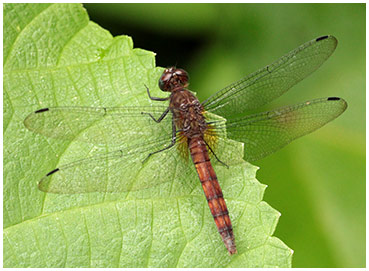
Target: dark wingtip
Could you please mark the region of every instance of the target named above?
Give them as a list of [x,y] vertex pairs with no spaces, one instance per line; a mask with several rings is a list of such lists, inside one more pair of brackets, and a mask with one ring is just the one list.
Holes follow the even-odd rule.
[[43,108],[38,110],[37,110],[33,113],[40,113],[44,112],[49,111],[49,108]]
[[327,101],[340,101],[340,102],[342,106],[342,112],[343,112],[347,109],[348,105],[346,101],[344,99],[337,97],[329,97],[328,96]]
[[53,170],[46,174],[46,178],[47,177],[53,174],[58,171],[59,171],[59,168],[57,168]]
[[322,36],[317,38],[316,40],[317,42],[328,38],[329,37],[327,34],[326,36]]

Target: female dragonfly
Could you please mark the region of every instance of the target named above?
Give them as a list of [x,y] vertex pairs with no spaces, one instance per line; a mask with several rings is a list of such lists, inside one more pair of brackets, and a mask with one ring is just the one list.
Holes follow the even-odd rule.
[[[173,67],[165,70],[159,80],[159,87],[162,91],[170,92],[170,96],[162,98],[152,97],[147,89],[149,99],[157,101],[169,101],[169,106],[103,108],[81,107],[51,107],[38,110],[28,116],[23,123],[29,130],[49,137],[72,140],[76,139],[94,144],[106,145],[115,150],[60,166],[46,174],[39,183],[39,189],[46,192],[57,193],[116,192],[144,189],[172,179],[165,177],[165,171],[169,174],[175,170],[184,150],[188,150],[194,164],[191,169],[196,170],[218,230],[229,253],[233,254],[237,252],[231,223],[221,189],[210,159],[226,166],[232,162],[216,156],[216,148],[223,136],[244,143],[244,158],[248,161],[260,159],[282,147],[297,138],[318,129],[344,112],[347,106],[344,100],[336,97],[322,98],[262,113],[247,115],[248,111],[255,109],[277,98],[298,82],[317,69],[335,50],[338,41],[332,36],[323,36],[302,45],[273,63],[220,90],[202,103],[188,90],[188,74],[184,70]],[[137,172],[147,165],[146,160],[156,158],[159,162],[158,175],[154,174],[152,178],[137,178]],[[241,117],[230,118],[236,114]]]

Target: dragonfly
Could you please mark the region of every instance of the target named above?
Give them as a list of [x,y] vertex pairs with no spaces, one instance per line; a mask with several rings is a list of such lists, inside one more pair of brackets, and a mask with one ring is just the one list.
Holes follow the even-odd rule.
[[[50,171],[39,181],[38,188],[43,192],[67,194],[97,192],[119,192],[146,189],[164,182],[172,181],[174,172],[181,164],[180,157],[188,160],[190,156],[194,165],[185,164],[182,169],[197,173],[215,223],[226,248],[231,255],[237,253],[235,238],[227,206],[213,166],[214,162],[229,167],[233,160],[217,153],[218,145],[227,144],[226,138],[244,143],[244,159],[248,161],[258,160],[276,151],[295,139],[316,130],[337,117],[345,111],[347,104],[344,99],[336,97],[321,98],[260,113],[247,113],[268,103],[277,98],[321,66],[334,51],[337,45],[337,39],[330,35],[317,38],[298,47],[271,64],[225,87],[201,103],[192,92],[187,89],[189,77],[185,70],[174,67],[165,69],[159,80],[159,88],[170,95],[165,97],[152,97],[146,86],[149,99],[167,104],[162,106],[88,107],[50,107],[37,110],[26,117],[24,124],[29,130],[47,137],[69,140],[83,141],[94,145],[107,146],[108,151],[62,165]],[[150,168],[151,174],[138,179],[138,173],[150,164],[152,158],[155,162],[155,168]]]

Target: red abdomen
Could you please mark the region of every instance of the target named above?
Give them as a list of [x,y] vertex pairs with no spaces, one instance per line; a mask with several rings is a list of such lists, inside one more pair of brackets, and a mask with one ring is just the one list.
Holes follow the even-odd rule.
[[200,180],[213,217],[223,241],[230,254],[234,254],[237,252],[233,233],[231,221],[228,214],[228,210],[220,187],[214,170],[211,164],[205,141],[201,136],[188,139],[188,144],[193,162],[196,168]]

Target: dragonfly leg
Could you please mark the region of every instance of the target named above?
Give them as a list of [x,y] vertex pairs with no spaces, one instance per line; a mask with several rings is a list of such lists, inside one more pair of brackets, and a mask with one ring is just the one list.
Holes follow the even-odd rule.
[[227,167],[228,170],[229,168],[229,166],[225,163],[220,160],[212,149],[206,141],[204,139],[204,141],[208,148],[217,160],[219,162],[223,165]]
[[165,98],[156,97],[152,97],[150,94],[149,88],[145,85],[145,86],[147,90],[148,95],[151,100],[158,101],[166,101],[170,99],[170,96]]
[[148,156],[144,159],[142,163],[146,163],[144,162],[151,156],[155,154],[166,150],[169,149],[175,145],[176,141],[176,134],[177,132],[175,123],[173,119],[172,120],[172,137],[171,144],[165,147],[164,148],[154,152],[148,154]]
[[165,117],[168,113],[170,109],[169,110],[169,106],[162,114],[158,119],[154,119],[156,118],[150,113],[145,112],[141,112],[141,114],[146,114],[150,116],[155,122],[160,123]]

